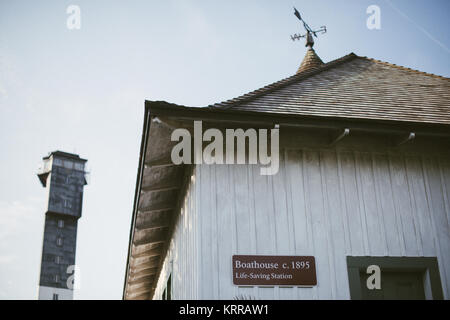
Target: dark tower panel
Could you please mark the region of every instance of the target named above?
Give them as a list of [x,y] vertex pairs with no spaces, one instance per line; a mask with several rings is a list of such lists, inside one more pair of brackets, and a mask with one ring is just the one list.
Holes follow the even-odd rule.
[[86,183],[85,182],[84,171],[79,171],[74,169],[70,169],[53,164],[51,177],[48,207],[47,211],[57,213],[68,215],[75,217],[81,217],[83,187]]
[[68,278],[73,276],[73,267],[75,263],[75,259],[77,228],[77,223],[82,213],[83,187],[87,184],[85,167],[86,159],[81,159],[78,155],[57,151],[43,158],[44,164],[38,175],[41,182],[48,192],[48,200],[45,223],[39,290],[39,299],[73,299],[73,293],[72,280]]

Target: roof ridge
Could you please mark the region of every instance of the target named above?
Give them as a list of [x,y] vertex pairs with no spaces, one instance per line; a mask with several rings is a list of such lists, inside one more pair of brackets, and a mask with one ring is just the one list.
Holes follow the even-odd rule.
[[292,83],[309,77],[317,74],[323,71],[327,70],[340,64],[351,60],[360,57],[352,52],[351,53],[326,63],[322,65],[312,69],[303,71],[295,74],[291,76],[275,82],[258,89],[249,92],[240,96],[207,106],[211,108],[228,108],[234,105],[248,101],[248,100],[256,98],[264,94],[269,93],[274,90],[279,89]]
[[357,57],[380,64],[386,65],[392,67],[399,69],[416,73],[424,75],[442,79],[446,80],[450,80],[450,78],[443,76],[418,70],[395,64],[380,60],[372,58],[365,56],[357,56]]
[[259,97],[263,95],[284,87],[297,81],[302,80],[339,65],[342,63],[358,58],[406,71],[428,76],[439,79],[450,80],[450,78],[405,67],[368,57],[364,56],[359,56],[352,52],[346,55],[309,70],[305,70],[283,79],[244,94],[237,97],[220,102],[208,105],[209,108],[220,108],[225,109],[248,101]]

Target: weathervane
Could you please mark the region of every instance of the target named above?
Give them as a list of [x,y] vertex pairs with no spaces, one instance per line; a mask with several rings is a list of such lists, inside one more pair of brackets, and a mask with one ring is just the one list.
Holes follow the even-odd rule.
[[314,41],[312,35],[314,35],[314,37],[317,37],[317,34],[324,33],[326,33],[326,26],[321,26],[320,29],[316,30],[312,30],[305,21],[301,18],[300,14],[294,6],[294,15],[302,22],[304,27],[306,30],[306,34],[301,35],[297,34],[291,35],[291,39],[294,41],[299,40],[306,37],[306,44],[305,46],[312,48],[314,44]]

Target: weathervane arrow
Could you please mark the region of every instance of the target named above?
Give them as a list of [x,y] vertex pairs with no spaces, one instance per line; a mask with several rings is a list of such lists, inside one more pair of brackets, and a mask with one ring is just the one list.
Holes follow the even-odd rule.
[[302,20],[300,14],[296,8],[294,6],[294,13],[296,17],[300,20]]
[[291,35],[291,39],[294,41],[306,37],[306,46],[312,47],[314,45],[314,41],[312,37],[312,35],[316,38],[318,33],[326,33],[327,31],[326,26],[321,26],[320,29],[316,30],[312,30],[309,26],[302,18],[298,10],[294,7],[294,15],[302,22],[304,27],[307,33],[302,35],[298,34]]

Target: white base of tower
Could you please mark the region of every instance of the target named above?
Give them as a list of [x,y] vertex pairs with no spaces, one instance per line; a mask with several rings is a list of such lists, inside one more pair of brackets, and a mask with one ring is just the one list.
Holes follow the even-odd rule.
[[[60,288],[56,288],[44,286],[39,286],[39,294],[38,299],[41,300],[73,300],[73,290]],[[53,295],[58,295],[56,296]]]

